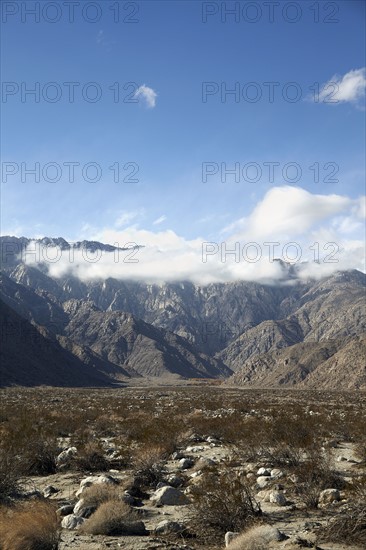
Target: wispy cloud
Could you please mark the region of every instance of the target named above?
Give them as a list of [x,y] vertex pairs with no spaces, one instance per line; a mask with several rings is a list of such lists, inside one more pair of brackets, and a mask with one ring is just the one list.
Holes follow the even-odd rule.
[[166,215],[162,215],[153,222],[153,225],[158,225],[164,222],[167,218],[167,216]]
[[361,68],[350,71],[344,75],[335,75],[327,82],[321,86],[319,93],[318,101],[330,104],[347,103],[360,104],[365,97],[366,81],[366,68]]
[[[170,229],[150,231],[139,228],[137,224],[127,225],[137,218],[137,213],[122,212],[114,227],[99,228],[89,239],[118,246],[123,248],[135,243],[144,247],[119,254],[105,253],[97,261],[93,261],[81,251],[74,253],[71,261],[67,251],[54,254],[48,251],[41,255],[42,259],[59,257],[58,262],[50,262],[48,268],[51,276],[60,277],[71,273],[83,280],[112,277],[119,279],[161,283],[168,281],[190,281],[201,284],[243,280],[273,283],[283,278],[282,266],[272,258],[279,258],[292,263],[294,250],[300,252],[298,263],[299,277],[305,279],[309,277],[320,278],[342,269],[356,269],[365,270],[363,228],[365,212],[365,198],[354,199],[345,196],[312,194],[301,188],[286,186],[271,189],[255,206],[249,216],[236,221],[226,229],[227,236],[219,242],[213,243],[201,238],[187,240]],[[27,262],[35,263],[34,253],[28,255]],[[259,257],[253,262],[252,255]]]
[[140,210],[132,211],[122,211],[117,218],[114,224],[117,229],[130,225],[133,221],[137,221],[143,214],[144,212],[141,208]]
[[149,108],[153,108],[156,106],[156,102],[157,94],[153,89],[143,84],[136,91],[134,95],[135,99],[141,97],[144,101],[147,107]]

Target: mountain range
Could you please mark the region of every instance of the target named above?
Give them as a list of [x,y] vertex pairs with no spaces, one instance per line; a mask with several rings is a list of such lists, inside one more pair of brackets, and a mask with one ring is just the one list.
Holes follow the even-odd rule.
[[[172,283],[152,284],[110,278],[82,280],[70,273],[51,277],[46,261],[29,264],[24,261],[24,253],[32,243],[28,238],[0,237],[2,269],[0,280],[0,295],[2,302],[2,342],[0,384],[93,386],[121,384],[135,378],[149,379],[214,378],[225,379],[225,384],[261,387],[296,386],[357,389],[366,389],[365,361],[365,343],[366,325],[365,302],[366,276],[355,270],[334,273],[320,280],[297,280],[294,266],[282,264],[284,276],[280,283],[266,285],[254,282],[213,283],[203,286],[184,281]],[[91,252],[113,253],[117,248],[93,241],[82,241],[72,244],[61,238],[53,239],[38,239],[41,246],[56,246],[62,250],[85,249]]]

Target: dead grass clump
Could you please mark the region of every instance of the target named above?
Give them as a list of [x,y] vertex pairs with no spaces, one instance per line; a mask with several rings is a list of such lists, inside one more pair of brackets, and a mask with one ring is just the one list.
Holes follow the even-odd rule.
[[0,512],[0,546],[1,550],[56,550],[58,547],[59,535],[59,523],[55,508],[46,502],[38,501],[31,501],[33,502],[11,509],[2,509]]
[[106,502],[102,503],[90,518],[86,520],[79,531],[89,534],[96,535],[118,536],[123,535],[142,535],[147,534],[143,522],[139,521],[137,515],[129,506],[118,500],[109,500]]
[[200,485],[193,487],[191,492],[194,510],[192,521],[193,529],[199,534],[215,537],[221,536],[228,531],[241,531],[254,523],[261,515],[261,509],[259,504],[255,499],[251,488],[246,479],[239,477],[238,473],[228,469],[221,472],[215,469],[204,475]]
[[102,504],[110,500],[116,501],[122,498],[122,487],[103,483],[98,483],[86,488],[83,492],[81,498],[83,499],[85,507],[89,507],[98,508]]
[[110,463],[108,459],[104,456],[104,451],[101,445],[93,442],[94,443],[88,443],[83,447],[78,450],[78,454],[73,461],[74,466],[79,470],[86,472],[95,472],[106,471],[110,469]]
[[17,494],[19,490],[19,474],[14,456],[3,448],[0,447],[0,502],[6,503],[9,499]]
[[276,530],[272,526],[268,525],[258,525],[252,527],[248,530],[241,534],[232,541],[228,546],[229,550],[268,550],[269,545],[271,541],[276,540],[278,534]]
[[166,460],[169,455],[165,447],[159,446],[154,446],[156,447],[137,449],[134,462],[135,468],[134,466],[135,485],[141,488],[156,487],[157,483],[164,481],[166,473],[165,466]]
[[346,486],[343,478],[333,470],[330,464],[329,458],[321,455],[314,452],[303,462],[296,468],[295,473],[297,480],[295,484],[295,492],[302,500],[308,508],[314,509],[318,507],[320,492],[326,488],[342,489]]
[[347,505],[343,507],[340,513],[329,521],[325,528],[322,528],[320,535],[323,540],[332,542],[336,542],[360,545],[362,547],[366,547],[366,484],[365,480],[361,480],[355,487],[352,495]]

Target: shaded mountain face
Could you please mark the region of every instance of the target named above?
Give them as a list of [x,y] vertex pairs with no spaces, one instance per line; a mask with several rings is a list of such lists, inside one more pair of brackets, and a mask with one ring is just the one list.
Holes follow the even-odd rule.
[[[157,285],[123,281],[115,279],[85,281],[69,276],[52,279],[43,265],[32,267],[21,262],[21,257],[6,251],[10,261],[4,262],[0,288],[3,300],[20,315],[53,333],[62,345],[81,347],[109,365],[110,376],[117,378],[111,371],[111,364],[123,376],[228,377],[232,371],[240,371],[259,358],[270,371],[275,370],[276,358],[273,354],[292,349],[297,365],[301,364],[301,354],[307,355],[309,350],[327,348],[338,354],[350,340],[354,341],[354,350],[362,349],[358,336],[366,333],[365,300],[366,276],[358,271],[338,272],[319,281],[300,282],[296,280],[296,268],[288,269],[288,284],[273,286],[250,282],[218,283],[201,286],[186,282]],[[287,365],[280,377],[284,384],[300,384],[308,377],[315,382],[315,375],[310,377],[312,365],[321,366],[316,354],[310,354],[302,375],[295,374]],[[26,247],[30,240],[24,239],[8,242],[6,237],[1,243],[4,256],[4,247]],[[86,241],[76,244],[92,250],[105,250],[109,245]],[[277,375],[272,378],[266,375],[258,384],[279,384]],[[52,245],[71,246],[61,239],[46,239]],[[252,378],[243,376],[244,384],[252,384]],[[345,361],[345,356],[340,354],[340,362]]]
[[100,369],[106,366],[95,357],[84,352],[81,348],[72,353],[63,347],[53,335],[48,334],[46,330],[37,328],[10,308],[7,304],[0,300],[1,341],[0,356],[0,386],[18,385],[33,386],[41,384],[55,386],[108,386],[112,384],[112,380]]

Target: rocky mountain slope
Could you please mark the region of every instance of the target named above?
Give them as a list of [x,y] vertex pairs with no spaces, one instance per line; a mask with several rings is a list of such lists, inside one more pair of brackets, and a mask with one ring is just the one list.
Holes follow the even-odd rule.
[[[337,369],[348,369],[347,353],[340,353],[345,346],[361,357],[362,341],[356,337],[366,334],[366,318],[365,303],[366,275],[357,271],[337,272],[319,281],[296,280],[296,269],[288,269],[288,279],[277,285],[265,285],[253,282],[217,283],[201,286],[186,282],[157,285],[113,279],[83,281],[69,274],[57,278],[49,276],[47,266],[43,263],[31,266],[23,263],[25,249],[30,240],[11,238],[0,238],[3,261],[3,273],[0,279],[0,292],[3,300],[22,317],[52,333],[60,344],[70,351],[81,348],[103,362],[102,370],[115,378],[114,367],[123,376],[226,377],[233,371],[240,373],[230,381],[237,383],[270,385],[285,384],[318,384],[314,370],[319,368],[319,384],[323,378],[321,366],[329,358],[337,355]],[[110,253],[114,247],[85,241],[71,245],[62,239],[43,239],[40,244],[65,248],[72,246]],[[350,377],[355,388],[362,383],[362,369],[356,369],[357,377]],[[282,361],[282,353],[291,353],[291,361],[283,364],[279,370],[278,361]],[[335,384],[328,378],[328,386]]]
[[253,356],[243,363],[241,367],[226,383],[233,386],[272,387],[290,386],[326,389],[366,389],[366,336],[357,336],[343,339],[329,340],[316,343],[303,342],[283,349],[279,349],[260,355]]

